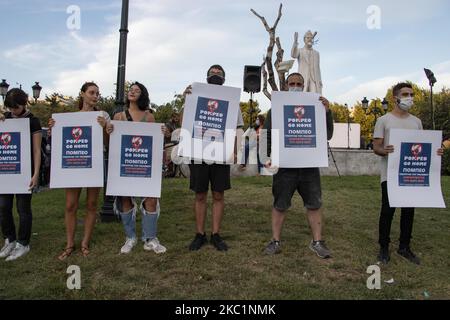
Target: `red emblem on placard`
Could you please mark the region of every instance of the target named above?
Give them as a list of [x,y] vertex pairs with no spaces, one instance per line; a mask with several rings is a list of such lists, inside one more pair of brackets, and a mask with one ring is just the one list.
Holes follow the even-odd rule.
[[75,140],[77,143],[78,141],[81,137],[83,133],[83,130],[81,128],[77,127],[78,128],[73,128],[72,131],[72,136]]
[[301,120],[305,114],[305,108],[302,106],[298,106],[294,108],[294,114],[296,115],[297,119]]
[[219,105],[218,101],[213,100],[209,100],[208,103],[208,111],[212,113],[214,112],[218,109]]
[[8,133],[3,133],[0,138],[2,144],[5,145],[9,145],[11,142],[12,138],[10,134]]
[[136,136],[132,138],[132,146],[134,149],[138,149],[142,146],[143,142],[143,141],[142,137]]
[[417,159],[422,152],[422,145],[420,144],[413,144],[411,148],[411,152],[414,158]]

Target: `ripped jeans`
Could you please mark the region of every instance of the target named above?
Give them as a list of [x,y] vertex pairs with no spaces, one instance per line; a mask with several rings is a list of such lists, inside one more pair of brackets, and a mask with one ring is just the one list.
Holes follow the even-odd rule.
[[[127,238],[136,239],[136,220],[137,206],[135,198],[131,198],[133,208],[127,212],[123,212],[122,197],[116,197],[114,204],[114,210],[116,214],[120,214],[121,218]],[[144,203],[146,199],[144,198],[141,203],[139,208],[142,213],[142,239],[143,241],[156,239],[157,234],[157,222],[160,215],[160,209],[159,198],[157,201],[156,212],[148,212],[144,207]]]

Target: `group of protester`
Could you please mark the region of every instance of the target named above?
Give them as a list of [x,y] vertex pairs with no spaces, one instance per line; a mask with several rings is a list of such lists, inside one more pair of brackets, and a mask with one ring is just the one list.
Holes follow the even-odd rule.
[[[325,243],[323,235],[322,192],[319,168],[278,168],[273,177],[272,237],[264,250],[265,255],[280,254],[282,247],[281,235],[287,211],[291,207],[292,196],[297,191],[303,200],[312,236],[308,247],[321,258],[331,258],[331,252]],[[227,251],[229,247],[220,234],[225,205],[224,201],[225,191],[231,189],[230,172],[230,164],[212,164],[191,162],[190,167],[190,188],[195,194],[194,207],[196,222],[196,233],[189,246],[189,250],[194,251],[200,250],[208,241],[205,225],[207,213],[207,201],[209,189],[212,194],[212,225],[209,241],[218,251]],[[422,129],[422,122],[408,112],[412,106],[414,93],[409,83],[398,83],[392,91],[397,99],[393,110],[377,120],[375,129],[373,146],[375,154],[381,156],[381,181],[382,201],[379,225],[379,241],[380,249],[377,260],[387,264],[390,258],[389,249],[391,224],[395,209],[390,207],[387,191],[387,156],[395,150],[393,146],[387,145],[389,130],[394,128],[413,129]],[[30,241],[32,225],[31,194],[1,194],[0,199],[0,223],[5,242],[0,251],[0,257],[9,261],[17,259],[30,251]],[[151,198],[138,199],[134,197],[115,197],[114,210],[121,217],[125,234],[125,242],[119,251],[124,254],[129,254],[138,242],[136,230],[136,217],[138,209],[142,214],[142,238],[144,250],[163,253],[168,249],[157,239],[157,228],[160,211],[159,199]],[[38,119],[27,110],[28,95],[20,89],[14,88],[7,93],[5,101],[6,113],[0,115],[0,120],[24,118],[30,119],[32,171],[32,178],[29,185],[30,191],[37,186],[41,159],[40,151],[41,139],[41,126]],[[150,101],[147,89],[140,82],[134,82],[128,92],[125,111],[115,114],[113,119],[119,121],[146,122],[155,122],[155,118],[149,108]],[[58,259],[65,260],[75,252],[75,235],[81,188],[67,188],[65,192],[66,200],[65,209],[66,245],[63,251],[59,254]],[[84,223],[84,234],[80,247],[81,254],[87,257],[90,253],[90,242],[95,226],[100,188],[87,188],[87,212]],[[399,254],[414,263],[419,264],[420,260],[412,251],[410,246],[415,208],[401,208],[401,228]],[[96,105],[99,98],[99,87],[92,81],[83,85],[80,91],[79,108],[80,112],[98,111]],[[280,128],[272,128],[271,109],[265,118],[259,117],[255,124],[256,134],[260,140],[262,129],[267,130],[268,153],[271,149],[271,130]],[[207,72],[207,83],[214,85],[223,85],[225,81],[225,70],[219,65],[212,65]],[[304,88],[304,80],[300,73],[292,73],[287,78],[285,91],[302,92]],[[115,129],[108,114],[104,112],[96,120],[103,129],[104,144],[109,145],[109,136]],[[326,112],[326,121],[327,139],[331,140],[333,133],[333,118],[327,98],[319,97]],[[19,229],[17,234],[13,216],[13,207],[14,197],[20,220]],[[167,138],[173,130],[170,123],[162,126],[161,130]],[[239,109],[237,124],[237,129],[244,126],[242,115]],[[258,166],[274,169],[269,160]],[[48,125],[50,134],[56,120],[50,119]],[[191,94],[192,87],[188,86],[184,92],[184,96]],[[180,120],[177,114],[171,121],[176,122]],[[439,149],[437,153],[441,157],[443,150]]]

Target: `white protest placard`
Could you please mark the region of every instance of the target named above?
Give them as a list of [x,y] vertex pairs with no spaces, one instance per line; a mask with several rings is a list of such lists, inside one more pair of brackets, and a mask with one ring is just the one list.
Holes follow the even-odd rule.
[[315,93],[287,92],[278,92],[272,92],[272,107],[271,111],[272,119],[272,149],[271,153],[273,166],[284,168],[297,168],[328,167],[326,116],[325,108],[319,99],[320,95]]
[[437,150],[441,148],[442,132],[438,131],[391,129],[388,144],[394,146],[394,152],[388,155],[388,159],[387,186],[390,207],[409,207],[446,208],[441,189],[441,157],[437,155]]
[[357,123],[334,123],[333,137],[329,142],[330,148],[345,148],[360,149],[361,145],[361,125]]
[[192,86],[192,94],[187,95],[183,115],[183,120],[180,144],[178,150],[178,155],[184,157],[194,160],[210,163],[226,163],[230,164],[234,162],[233,156],[240,99],[241,89],[232,87],[199,83],[194,83]]
[[71,188],[94,187],[103,187],[104,181],[103,135],[103,129],[97,121],[97,117],[103,114],[100,112],[75,112],[73,113],[67,113],[53,114],[52,117],[55,121],[55,125],[52,129],[51,167],[50,188]]
[[114,196],[145,197],[150,197],[159,198],[161,195],[162,171],[163,146],[164,140],[161,130],[162,124],[122,121],[112,121],[114,129],[110,137],[109,158],[107,189],[106,194]]
[[29,187],[32,175],[31,170],[31,162],[30,121],[27,117],[26,119],[8,119],[4,121],[0,121],[0,194],[30,194]]

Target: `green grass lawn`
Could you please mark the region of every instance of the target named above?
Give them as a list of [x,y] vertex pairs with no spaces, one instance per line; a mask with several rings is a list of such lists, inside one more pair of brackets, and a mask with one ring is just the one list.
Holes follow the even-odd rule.
[[[325,221],[324,235],[333,255],[333,259],[321,260],[308,249],[310,234],[301,200],[296,196],[288,215],[283,233],[283,252],[276,256],[265,256],[261,253],[271,236],[270,216],[272,199],[271,192],[271,178],[261,177],[232,179],[233,189],[226,193],[226,205],[222,234],[231,248],[227,253],[218,252],[210,244],[194,254],[186,249],[194,234],[193,194],[188,188],[188,179],[164,180],[159,225],[159,238],[168,249],[167,254],[159,255],[144,251],[141,242],[130,255],[120,255],[119,251],[124,241],[124,233],[120,223],[97,224],[91,246],[92,254],[87,258],[81,257],[78,252],[63,263],[55,259],[65,246],[64,211],[64,194],[60,189],[36,194],[33,203],[34,213],[33,232],[30,254],[15,262],[0,261],[0,299],[427,299],[450,299],[450,215],[448,210],[420,209],[416,211],[412,248],[422,260],[422,266],[412,265],[395,253],[399,231],[399,212],[397,212],[392,228],[391,261],[388,266],[382,268],[382,289],[373,291],[366,289],[367,267],[376,263],[378,222],[381,192],[378,177],[322,177]],[[77,265],[81,267],[82,289],[73,291],[66,289],[67,271],[68,265]],[[450,205],[450,177],[444,177],[443,188],[446,203]],[[80,224],[77,234],[77,245],[81,241],[82,227]],[[84,194],[79,217],[84,217]],[[393,277],[394,284],[383,283]],[[209,214],[207,224],[211,225]],[[140,217],[138,227],[140,235]]]

